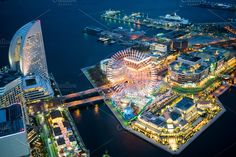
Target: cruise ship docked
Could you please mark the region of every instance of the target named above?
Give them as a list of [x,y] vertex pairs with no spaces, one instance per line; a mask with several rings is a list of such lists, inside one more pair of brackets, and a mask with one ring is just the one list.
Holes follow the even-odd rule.
[[178,15],[175,13],[171,14],[167,14],[164,16],[160,16],[160,19],[167,21],[176,22],[183,24],[189,24],[189,21],[186,19],[182,18]]
[[109,16],[110,17],[115,16],[121,13],[121,11],[117,10],[110,10],[112,9],[105,11],[106,12],[102,15],[105,16]]

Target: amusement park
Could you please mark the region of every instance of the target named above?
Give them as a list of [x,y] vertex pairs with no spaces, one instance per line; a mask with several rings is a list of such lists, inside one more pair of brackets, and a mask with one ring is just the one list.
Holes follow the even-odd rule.
[[[192,52],[162,53],[165,57],[158,57],[153,55],[153,51],[142,51],[132,48],[125,49],[117,52],[112,56],[101,61],[99,65],[89,67],[82,70],[90,82],[95,87],[109,86],[109,90],[103,90],[99,91],[107,105],[122,125],[124,129],[173,154],[178,154],[184,149],[195,139],[209,126],[221,116],[226,110],[218,99],[215,90],[227,84],[222,77],[235,65],[235,57],[230,56],[228,53],[219,48],[213,47],[207,47],[202,49],[198,49],[198,52]],[[95,77],[98,75],[102,77],[99,78]]]

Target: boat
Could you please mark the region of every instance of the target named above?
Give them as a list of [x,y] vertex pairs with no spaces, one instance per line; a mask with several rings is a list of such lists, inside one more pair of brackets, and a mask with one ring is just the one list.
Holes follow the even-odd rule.
[[103,29],[96,27],[92,26],[88,26],[84,28],[83,32],[88,34],[95,35],[99,35],[103,30]]
[[110,39],[111,38],[105,37],[99,37],[99,39],[98,40],[104,43],[107,43]]
[[160,20],[161,19],[165,21],[176,22],[183,24],[189,24],[189,21],[186,19],[182,18],[178,15],[175,13],[171,14],[167,14],[164,16],[160,16]]
[[121,13],[121,11],[117,10],[110,10],[112,9],[105,11],[105,13],[101,16],[106,17],[113,17]]
[[137,12],[133,13],[129,16],[132,17],[137,18],[141,18],[141,13],[140,12]]
[[116,41],[114,40],[112,40],[108,43],[111,45],[116,43]]

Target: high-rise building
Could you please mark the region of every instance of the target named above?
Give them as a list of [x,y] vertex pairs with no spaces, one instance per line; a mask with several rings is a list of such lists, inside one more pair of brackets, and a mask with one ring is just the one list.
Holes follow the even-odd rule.
[[17,70],[21,72],[24,76],[31,74],[36,74],[40,75],[45,78],[48,78],[48,72],[44,46],[42,32],[41,28],[41,24],[39,20],[35,21],[33,21],[28,23],[22,27],[16,32],[11,41],[9,51],[9,59],[10,65],[13,70]]
[[23,113],[20,104],[13,104],[8,107],[0,109],[0,143],[1,147],[0,148],[1,156],[3,157],[7,157],[7,156],[11,157],[28,156],[30,155],[30,150],[29,145],[27,139],[27,134],[25,122]]

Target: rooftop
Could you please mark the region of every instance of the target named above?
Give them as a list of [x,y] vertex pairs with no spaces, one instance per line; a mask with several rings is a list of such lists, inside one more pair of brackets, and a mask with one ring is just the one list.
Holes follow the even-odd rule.
[[71,142],[76,141],[75,137],[73,136],[75,135],[71,135],[70,134],[69,139]]
[[57,143],[60,147],[60,145],[64,145],[65,143],[65,142],[64,138],[59,138],[57,139]]
[[71,127],[69,122],[68,121],[64,121],[63,123],[64,127],[69,128]]
[[24,90],[25,89],[34,88],[39,86],[44,87],[46,88],[47,86],[46,87],[46,82],[38,75],[27,75],[29,76],[25,76],[23,79]]
[[178,102],[175,106],[177,108],[181,110],[187,110],[194,105],[193,99],[187,97],[183,97],[185,98],[182,98],[182,100]]
[[196,62],[202,59],[199,57],[194,56],[189,54],[182,54],[178,57],[184,59],[185,60],[193,62]]
[[0,72],[0,87],[2,87],[6,85],[19,77],[20,77],[20,74],[14,71],[10,71],[10,70],[6,72]]
[[26,84],[26,86],[31,86],[36,84],[36,79],[34,78],[30,79],[25,80]]
[[227,53],[228,52],[224,49],[219,48],[215,47],[207,47],[203,49],[203,53],[207,54],[216,59],[216,61],[218,61],[224,58],[225,58],[225,56]]
[[176,120],[181,116],[178,112],[174,111],[172,112],[170,112],[170,117],[174,122]]
[[52,119],[59,118],[59,117],[63,117],[60,111],[58,110],[52,110],[54,111],[50,112],[50,115]]
[[209,65],[209,64],[214,63],[223,59],[227,56],[227,54],[226,50],[220,48],[210,47],[205,47],[207,48],[203,48],[200,52],[195,52],[190,54],[193,55],[194,55],[194,56],[202,58],[203,61]]
[[16,133],[24,131],[24,125],[22,113],[21,106],[20,104],[14,104],[6,108],[1,108],[0,111],[0,137]]
[[61,130],[59,127],[55,127],[57,128],[53,128],[53,131],[55,136],[59,136],[62,135]]
[[166,127],[167,123],[163,120],[161,118],[157,118],[153,120],[151,120],[151,124],[152,123],[160,127]]
[[170,69],[173,71],[184,74],[189,74],[200,73],[208,68],[206,65],[199,64],[193,65],[186,63],[184,63],[180,61],[175,61],[170,64]]
[[145,120],[146,121],[150,122],[158,126],[159,127],[166,127],[167,123],[166,123],[164,118],[159,116],[159,117],[155,115],[150,112],[144,112],[141,117],[141,119]]

